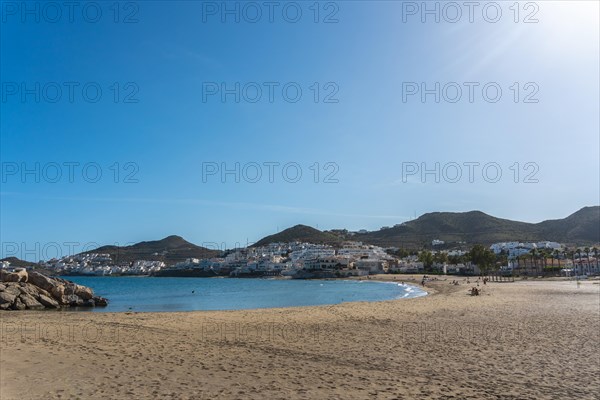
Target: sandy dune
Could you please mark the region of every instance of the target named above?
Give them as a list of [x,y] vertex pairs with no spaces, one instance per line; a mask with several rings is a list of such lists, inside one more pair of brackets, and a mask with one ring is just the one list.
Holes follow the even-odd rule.
[[428,284],[433,295],[419,298],[373,303],[349,303],[333,306],[222,312],[148,313],[0,312],[0,396],[1,400],[70,398],[93,399],[158,398],[163,399],[371,399],[598,399],[600,391],[600,286],[597,281],[586,281],[578,288],[573,281],[524,281],[512,283],[488,283],[480,297],[467,296],[468,285],[452,286],[447,280]]

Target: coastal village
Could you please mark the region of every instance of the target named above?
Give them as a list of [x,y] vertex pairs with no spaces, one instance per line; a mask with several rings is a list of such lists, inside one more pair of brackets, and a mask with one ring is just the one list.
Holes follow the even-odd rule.
[[[387,248],[350,241],[344,242],[338,246],[298,242],[272,243],[262,246],[241,248],[223,251],[219,257],[205,258],[191,258],[169,265],[163,261],[151,260],[139,260],[123,263],[115,263],[110,254],[96,253],[83,253],[39,262],[39,266],[60,275],[116,276],[133,275],[168,277],[287,277],[295,279],[334,278],[380,274],[425,274],[481,275],[484,269],[470,257],[469,249],[444,249],[444,241],[436,239],[431,242],[431,250],[414,251],[410,252],[394,247]],[[495,243],[484,250],[494,258],[484,271],[505,275],[519,274],[524,275],[584,276],[600,274],[597,248],[569,249],[560,243],[547,241],[526,243],[516,241]],[[11,269],[10,261],[2,261],[0,268]]]

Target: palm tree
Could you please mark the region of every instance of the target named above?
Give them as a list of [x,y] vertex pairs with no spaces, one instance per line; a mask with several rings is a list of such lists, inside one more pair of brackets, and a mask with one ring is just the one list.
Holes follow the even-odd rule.
[[568,250],[567,253],[567,257],[571,258],[572,264],[572,268],[575,269],[575,260],[574,255],[575,257],[575,251],[573,250]]
[[[582,271],[583,273],[583,267],[581,257],[581,253],[582,253],[581,249],[578,248],[576,251],[576,253],[578,256],[579,269],[581,273]],[[580,274],[583,275],[582,273]]]
[[537,253],[537,249],[535,248],[533,248],[530,253],[531,254],[531,258],[533,265],[534,269],[535,269],[537,275],[537,259],[536,261]]
[[423,263],[425,272],[429,272],[429,270],[433,263],[433,257],[431,252],[427,251],[422,251],[419,253],[418,260]]
[[543,275],[545,263],[545,251],[544,249],[538,250],[540,249],[533,249],[536,251],[534,252],[535,266],[536,273],[539,277],[539,275]]
[[554,250],[553,256],[557,259],[558,263],[558,267],[559,273],[561,268],[560,261],[560,253],[558,249]]
[[524,262],[523,263],[523,265],[521,268],[521,264],[519,261],[519,268],[526,272],[527,270],[527,259],[529,257],[525,254],[523,254],[518,256],[520,261]]
[[586,255],[586,269],[588,273],[590,268],[589,261],[589,255],[590,251],[589,247],[585,247],[584,250],[584,251]]
[[540,251],[541,263],[541,274],[544,275],[546,271],[547,263],[548,252],[545,248]]
[[593,251],[596,263],[596,272],[600,272],[599,269],[598,251],[598,248],[594,247],[593,247],[592,251]]

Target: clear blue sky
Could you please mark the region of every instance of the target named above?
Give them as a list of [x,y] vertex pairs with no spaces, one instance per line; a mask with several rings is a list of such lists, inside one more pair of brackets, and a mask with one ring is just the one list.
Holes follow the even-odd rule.
[[[278,3],[269,22],[269,10],[263,6],[260,17],[243,3],[227,2],[229,8],[240,7],[239,23],[220,9],[222,2],[120,2],[117,14],[112,1],[95,3],[102,13],[95,24],[96,7],[51,9],[42,2],[29,2],[25,11],[20,2],[2,2],[1,45],[1,154],[2,164],[1,215],[2,256],[14,255],[13,242],[23,246],[17,254],[29,259],[44,258],[35,247],[69,243],[123,244],[178,234],[195,243],[219,242],[231,247],[299,223],[325,228],[378,229],[428,212],[481,210],[495,216],[532,222],[564,217],[584,206],[599,204],[599,60],[598,1],[537,1],[538,9],[521,7],[517,17],[511,2],[500,2],[502,17],[494,24],[495,10],[476,8],[469,23],[469,10],[463,7],[461,19],[453,23],[457,11],[440,6],[440,22],[412,7],[422,2],[360,1],[321,2],[317,16],[312,2]],[[231,88],[255,82],[263,87],[262,97],[255,103],[256,85],[247,85],[237,104],[233,95],[210,95],[211,81]],[[237,184],[234,176],[202,175],[207,164],[234,168],[236,161],[247,168]],[[281,165],[295,162],[303,169],[300,182],[288,183],[282,176]],[[424,82],[430,90],[440,81],[440,101],[407,92]],[[503,175],[496,184],[483,179],[481,166],[496,162]],[[402,174],[416,165],[433,169],[440,162],[440,183],[434,175]],[[482,87],[493,81],[487,99],[491,100],[498,85],[503,94],[496,104],[483,98]],[[469,183],[467,162],[478,162],[473,181]],[[252,162],[262,165],[262,179],[252,184],[255,171]],[[336,163],[335,183],[322,182],[334,167],[325,163]],[[270,183],[267,162],[280,162]],[[473,102],[469,102],[467,82],[476,82]],[[265,82],[277,82],[272,103]],[[453,183],[456,163],[462,167],[463,178]],[[319,183],[314,183],[314,163],[320,163]],[[292,104],[295,87],[301,87],[302,97]],[[39,171],[22,176],[22,168],[35,169],[39,162]],[[98,101],[92,102],[97,86],[103,91]],[[292,24],[297,4],[303,15]],[[291,81],[287,98],[283,98],[282,87]],[[456,84],[462,88],[462,95],[455,104]],[[524,183],[527,173],[534,172],[534,182]],[[92,182],[98,165],[103,177]],[[57,163],[63,176],[54,182]],[[316,81],[319,87],[319,102],[314,101]],[[488,170],[487,180],[494,179],[494,168]],[[521,171],[515,184],[515,162]],[[120,95],[115,104],[115,81]],[[115,184],[116,162],[120,173]],[[70,102],[68,84],[74,89]]]

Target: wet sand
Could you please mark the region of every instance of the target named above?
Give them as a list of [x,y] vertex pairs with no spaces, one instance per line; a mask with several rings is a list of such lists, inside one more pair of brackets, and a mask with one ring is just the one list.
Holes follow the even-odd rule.
[[[583,281],[579,289],[574,281],[527,281],[480,284],[481,296],[467,296],[468,285],[460,278],[444,277],[425,286],[432,293],[424,297],[372,303],[348,303],[330,306],[215,312],[157,313],[0,312],[0,399],[125,399],[130,398],[155,399],[438,399],[599,399],[600,389],[600,286],[598,281]],[[396,279],[419,285],[420,278],[397,275]],[[387,275],[373,279],[395,279]],[[459,278],[459,286],[448,283]]]

